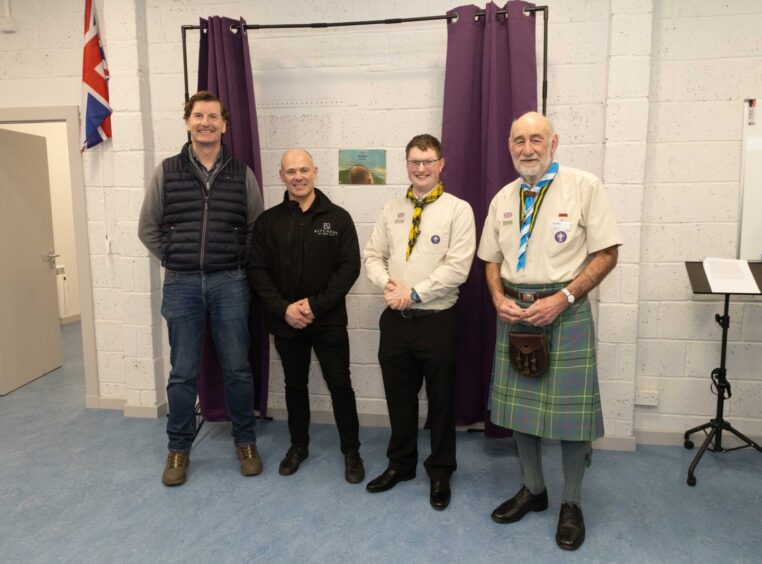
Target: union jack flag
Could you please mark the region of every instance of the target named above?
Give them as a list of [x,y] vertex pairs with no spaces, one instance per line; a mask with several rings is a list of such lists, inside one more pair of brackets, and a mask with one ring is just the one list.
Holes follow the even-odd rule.
[[110,116],[112,112],[109,103],[108,81],[109,75],[106,59],[100,39],[95,16],[95,11],[92,0],[86,0],[85,4],[83,66],[82,82],[83,82],[81,133],[81,151],[93,147],[112,136]]

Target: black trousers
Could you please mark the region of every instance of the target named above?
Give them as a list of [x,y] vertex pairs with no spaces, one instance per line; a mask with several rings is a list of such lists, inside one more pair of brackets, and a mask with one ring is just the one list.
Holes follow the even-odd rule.
[[349,361],[349,344],[346,326],[309,326],[299,331],[295,338],[275,337],[275,346],[280,356],[285,375],[285,393],[288,416],[288,423],[292,444],[296,446],[307,447],[309,443],[310,408],[309,404],[308,379],[311,356],[311,350],[314,349],[332,399],[334,415],[340,439],[341,452],[345,454],[349,451],[359,449],[359,425],[355,397],[350,378]]
[[380,317],[380,343],[378,356],[383,378],[391,425],[391,436],[387,452],[389,468],[406,473],[415,472],[418,457],[417,446],[419,392],[425,378],[428,401],[428,412],[430,428],[431,454],[423,463],[431,479],[446,479],[456,470],[456,450],[454,408],[454,368],[456,341],[456,311],[454,307],[430,315],[406,318],[400,312],[387,308]]

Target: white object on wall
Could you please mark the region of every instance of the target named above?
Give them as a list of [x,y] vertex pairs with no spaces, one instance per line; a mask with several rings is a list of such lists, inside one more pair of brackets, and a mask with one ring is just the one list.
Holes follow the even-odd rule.
[[762,221],[760,221],[760,210],[762,210],[762,126],[755,118],[755,106],[760,98],[744,100],[743,127],[742,173],[741,197],[740,202],[739,243],[738,258],[755,261],[762,261]]
[[65,268],[63,265],[56,265],[57,285],[58,295],[59,315],[62,320],[68,316],[68,306],[67,301],[68,283]]

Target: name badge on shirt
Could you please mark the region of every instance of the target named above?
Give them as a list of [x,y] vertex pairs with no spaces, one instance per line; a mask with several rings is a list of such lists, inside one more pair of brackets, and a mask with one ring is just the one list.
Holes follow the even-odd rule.
[[503,212],[502,219],[502,224],[505,225],[511,225],[513,222],[513,212],[509,211],[505,211],[507,212]]
[[558,243],[562,243],[566,241],[571,228],[571,223],[568,221],[556,221],[552,223],[552,229],[554,234],[554,238]]
[[402,223],[406,222],[405,221],[404,217],[405,215],[405,213],[403,212],[398,212],[396,219],[394,221],[395,224]]
[[554,233],[561,231],[565,231],[566,232],[570,231],[571,227],[571,223],[568,221],[556,221],[552,223],[552,229]]

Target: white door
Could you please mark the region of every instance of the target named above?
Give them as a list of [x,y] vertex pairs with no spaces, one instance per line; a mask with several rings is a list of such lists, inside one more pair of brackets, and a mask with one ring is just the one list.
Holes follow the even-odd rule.
[[0,129],[0,240],[0,396],[5,394],[62,365],[61,340],[57,296],[53,235],[46,144],[45,138]]

